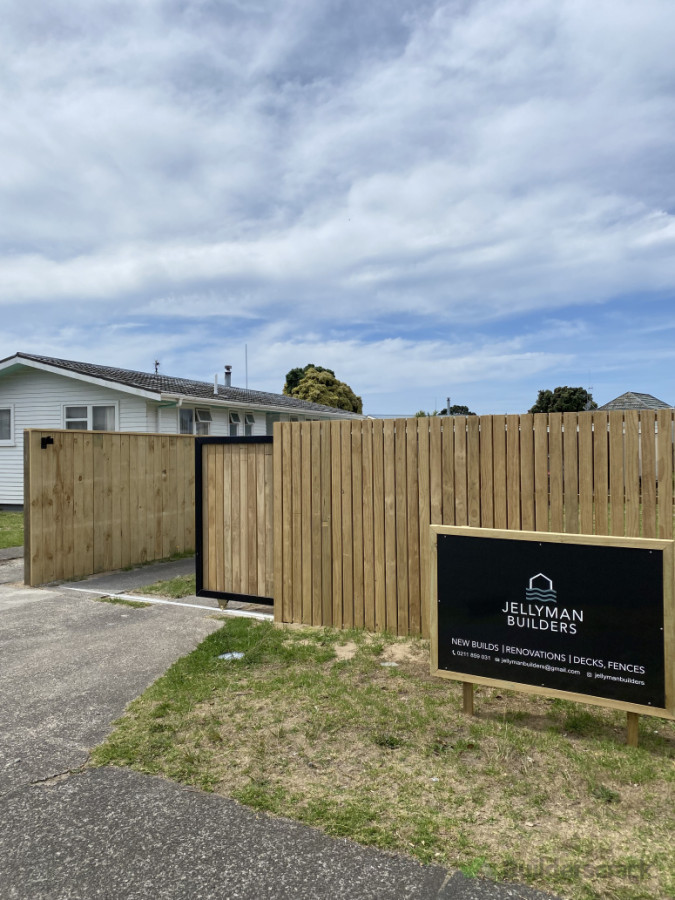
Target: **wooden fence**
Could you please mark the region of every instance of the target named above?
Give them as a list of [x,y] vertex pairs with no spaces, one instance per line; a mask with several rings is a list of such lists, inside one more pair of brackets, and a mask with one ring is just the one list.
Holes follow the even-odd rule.
[[673,409],[654,412],[625,411],[552,414],[275,424],[274,436],[275,570],[275,615],[279,621],[428,634],[429,556],[429,524],[464,525],[524,530],[673,538]]
[[[244,444],[205,441],[200,523],[203,531],[201,576],[205,590],[274,597],[278,621],[428,634],[429,523],[515,529],[673,538],[673,411],[628,412],[285,423],[276,423],[272,457],[269,444],[250,449]],[[195,549],[194,439],[189,436],[31,430],[25,440],[26,582],[31,585],[77,577],[158,559]]]
[[198,438],[196,450],[198,455],[197,510],[197,593],[203,596],[254,596],[271,598],[274,590],[273,563],[273,459],[271,438]]
[[73,578],[147,562],[195,549],[194,511],[194,438],[190,436],[45,430],[30,430],[25,433],[24,451],[25,582],[32,585]]

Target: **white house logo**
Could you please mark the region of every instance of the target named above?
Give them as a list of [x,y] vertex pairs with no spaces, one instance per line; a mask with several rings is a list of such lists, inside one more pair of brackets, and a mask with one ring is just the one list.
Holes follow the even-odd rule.
[[526,599],[528,603],[557,602],[557,594],[553,587],[553,581],[541,572],[529,579],[529,585],[526,591]]
[[508,627],[563,633],[574,635],[577,631],[578,624],[583,622],[584,614],[582,610],[557,606],[557,593],[553,586],[552,579],[540,572],[530,578],[525,593],[525,603],[513,601],[507,602],[501,611],[506,615],[506,623]]

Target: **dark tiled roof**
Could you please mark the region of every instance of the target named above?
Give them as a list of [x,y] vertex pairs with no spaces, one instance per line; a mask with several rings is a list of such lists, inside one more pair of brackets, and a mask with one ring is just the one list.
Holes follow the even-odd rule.
[[633,392],[627,392],[598,408],[602,410],[618,410],[643,409],[647,410],[662,409],[671,409],[671,405],[660,400],[649,394]]
[[324,414],[328,413],[335,418],[353,418],[355,414],[323,405],[279,394],[249,390],[233,387],[218,386],[218,394],[216,399],[213,390],[213,383],[196,381],[168,376],[160,373],[148,373],[88,363],[22,353],[17,353],[15,357],[31,360],[63,370],[100,379],[112,383],[156,393],[174,394],[206,401],[217,399],[221,401],[231,401],[258,407],[268,407],[285,408],[309,414],[315,412]]

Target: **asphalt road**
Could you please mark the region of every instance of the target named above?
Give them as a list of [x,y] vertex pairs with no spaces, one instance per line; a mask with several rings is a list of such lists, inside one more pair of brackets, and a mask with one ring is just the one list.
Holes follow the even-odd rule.
[[219,626],[210,612],[194,608],[157,606],[137,610],[96,602],[90,596],[64,588],[49,590],[26,589],[16,582],[18,562],[0,560],[0,900],[68,900],[169,898],[173,900],[287,898],[295,900],[379,900],[411,898],[449,900],[544,900],[546,895],[516,886],[496,885],[328,837],[306,826],[256,813],[231,801],[125,769],[84,769],[90,749],[101,741],[125,706],[173,662]]

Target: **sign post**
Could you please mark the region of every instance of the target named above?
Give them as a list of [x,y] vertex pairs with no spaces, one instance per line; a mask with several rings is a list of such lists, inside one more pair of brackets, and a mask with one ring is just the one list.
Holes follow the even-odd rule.
[[464,712],[473,713],[473,684],[482,684],[626,710],[628,743],[636,746],[638,715],[646,714],[675,719],[675,616],[673,596],[674,541],[665,540],[511,531],[457,526],[431,526],[431,603],[432,675],[463,681]]
[[470,716],[474,715],[474,686],[472,682],[463,682],[463,710],[465,714]]

